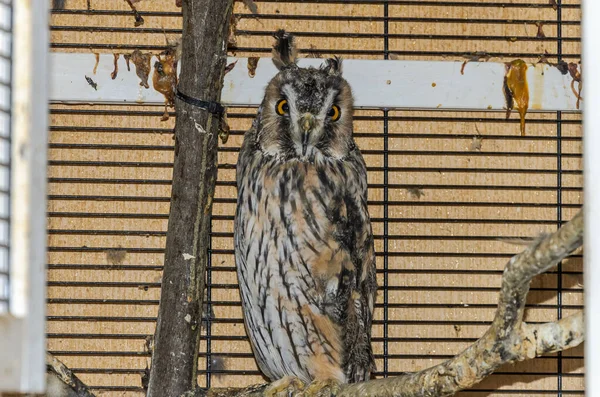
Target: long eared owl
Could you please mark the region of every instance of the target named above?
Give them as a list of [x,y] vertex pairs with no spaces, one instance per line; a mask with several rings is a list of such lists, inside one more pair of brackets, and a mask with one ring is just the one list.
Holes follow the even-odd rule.
[[374,243],[367,205],[367,177],[365,163],[353,139],[353,99],[350,86],[342,76],[340,58],[327,59],[321,68],[301,68],[296,63],[296,51],[293,36],[281,30],[276,33],[273,60],[280,72],[267,84],[265,95],[251,129],[246,132],[237,163],[237,205],[234,234],[235,256],[245,323],[257,363],[264,374],[273,381],[292,375],[304,382],[319,381],[356,382],[368,379],[375,366],[371,346],[371,328],[376,288]]

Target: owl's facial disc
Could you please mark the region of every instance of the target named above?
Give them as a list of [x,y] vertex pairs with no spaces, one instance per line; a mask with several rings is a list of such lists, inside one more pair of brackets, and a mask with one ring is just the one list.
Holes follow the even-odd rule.
[[301,128],[303,132],[302,141],[302,155],[305,156],[306,154],[309,138],[312,131],[316,124],[315,117],[309,113],[305,113],[300,119],[299,123]]
[[312,68],[285,67],[272,79],[267,87],[257,130],[256,140],[263,152],[284,160],[319,161],[322,157],[343,159],[353,147],[352,136],[352,118],[353,102],[351,90],[347,82],[339,75],[325,68],[316,69]]

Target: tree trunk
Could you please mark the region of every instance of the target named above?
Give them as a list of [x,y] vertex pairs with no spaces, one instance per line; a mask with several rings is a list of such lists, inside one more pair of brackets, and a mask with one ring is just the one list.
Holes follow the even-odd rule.
[[[217,152],[220,118],[206,111],[182,101],[176,100],[175,153],[170,211],[161,294],[148,391],[150,397],[178,396],[188,390],[193,390],[197,383],[197,364],[202,316],[202,304],[208,253],[210,218],[217,174]],[[228,28],[234,0],[183,0],[183,17],[182,56],[179,90],[189,96],[205,101],[219,101],[222,88],[226,54]]]

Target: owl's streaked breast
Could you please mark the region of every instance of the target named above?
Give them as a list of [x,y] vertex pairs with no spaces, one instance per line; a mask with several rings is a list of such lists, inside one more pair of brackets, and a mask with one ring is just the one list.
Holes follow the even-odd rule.
[[339,283],[345,272],[352,273],[353,264],[348,251],[342,248],[339,226],[345,213],[345,203],[341,195],[348,193],[350,179],[356,185],[358,176],[353,168],[340,161],[325,159],[311,163],[294,160],[284,162],[255,153],[246,157],[248,164],[238,164],[238,204],[235,223],[236,260],[247,329],[260,367],[273,380],[292,374],[307,382],[316,378],[346,380],[341,366],[342,354],[340,331],[338,326],[342,313],[338,313],[340,305],[336,302]]

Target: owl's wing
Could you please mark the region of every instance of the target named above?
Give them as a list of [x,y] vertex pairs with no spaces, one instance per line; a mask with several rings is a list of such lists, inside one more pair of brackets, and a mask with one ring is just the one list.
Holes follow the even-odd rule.
[[[345,211],[345,217],[340,213],[336,227],[343,246],[350,254],[354,267],[353,275],[346,275],[353,282],[347,283],[340,281],[339,285],[338,296],[348,298],[342,300],[347,306],[341,310],[346,314],[341,322],[344,329],[344,348],[345,352],[343,365],[348,381],[357,382],[368,380],[371,372],[375,367],[371,345],[371,329],[376,291],[376,272],[373,234],[367,204],[367,190],[366,167],[360,153],[357,148],[352,153],[348,163],[350,172],[343,196],[344,202],[339,211]],[[344,278],[344,272],[339,277]]]

